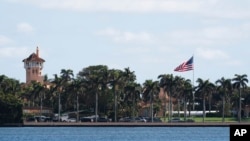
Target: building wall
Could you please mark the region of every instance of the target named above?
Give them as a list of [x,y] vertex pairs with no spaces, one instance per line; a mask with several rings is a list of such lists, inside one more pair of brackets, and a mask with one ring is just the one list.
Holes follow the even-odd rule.
[[44,107],[43,106],[42,111],[40,107],[33,107],[27,108],[29,107],[24,107],[23,110],[23,114],[24,114],[39,115],[40,113],[45,114],[52,114],[52,110],[53,109]]
[[42,83],[43,81],[43,76],[41,76],[41,72],[40,68],[36,67],[32,68],[27,68],[26,71],[26,83],[31,83],[29,82],[34,81]]

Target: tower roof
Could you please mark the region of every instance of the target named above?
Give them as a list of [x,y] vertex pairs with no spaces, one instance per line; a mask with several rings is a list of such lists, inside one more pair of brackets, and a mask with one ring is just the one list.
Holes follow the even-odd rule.
[[45,60],[39,57],[36,53],[32,53],[29,57],[23,60],[23,62],[30,61],[44,62],[45,62]]

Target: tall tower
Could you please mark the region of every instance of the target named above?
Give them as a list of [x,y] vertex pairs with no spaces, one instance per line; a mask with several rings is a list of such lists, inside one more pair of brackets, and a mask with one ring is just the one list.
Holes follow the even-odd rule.
[[32,53],[29,57],[23,60],[24,64],[24,68],[26,69],[26,82],[27,84],[31,82],[32,81],[40,82],[43,83],[43,78],[42,74],[43,64],[45,61],[45,60],[39,57],[39,49],[37,46],[36,51],[36,53]]

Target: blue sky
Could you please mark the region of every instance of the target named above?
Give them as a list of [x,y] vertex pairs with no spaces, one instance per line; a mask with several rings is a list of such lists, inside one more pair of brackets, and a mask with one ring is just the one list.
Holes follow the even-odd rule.
[[250,63],[248,59],[250,52],[250,1],[246,0],[237,1],[233,0],[38,0],[0,0],[0,62],[1,66],[0,73],[24,82],[25,80],[25,73],[22,60],[35,51],[37,46],[40,48],[40,56],[47,61],[44,64],[43,74],[47,74],[49,78],[53,78],[53,74],[59,74],[61,69],[72,69],[75,75],[83,68],[93,65],[107,65],[109,68],[122,69],[129,67],[137,75],[137,82],[142,83],[147,79],[157,80],[157,76],[161,74],[171,74],[178,75],[193,80],[193,71],[183,72],[174,72],[175,67],[186,61],[194,54],[194,81],[198,78],[207,79],[213,82],[222,77],[229,78],[233,78],[235,74],[246,74],[250,77]]

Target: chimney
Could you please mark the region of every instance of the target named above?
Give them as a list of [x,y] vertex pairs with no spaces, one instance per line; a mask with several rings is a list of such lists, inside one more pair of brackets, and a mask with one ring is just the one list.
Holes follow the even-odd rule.
[[36,52],[36,54],[39,58],[39,48],[37,46]]

